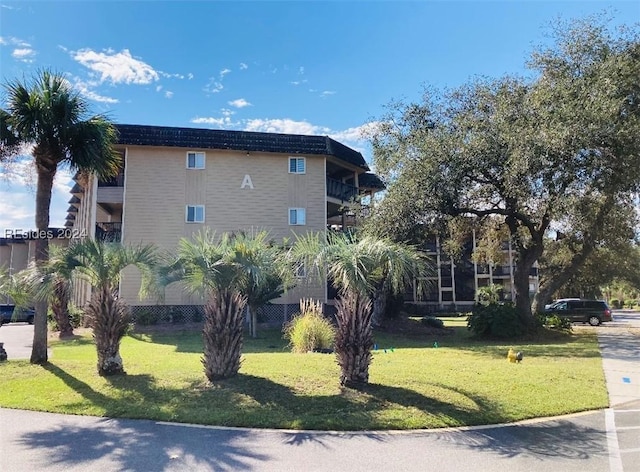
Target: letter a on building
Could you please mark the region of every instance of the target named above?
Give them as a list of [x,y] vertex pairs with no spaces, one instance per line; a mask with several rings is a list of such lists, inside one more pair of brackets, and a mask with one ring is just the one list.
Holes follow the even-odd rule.
[[244,177],[244,178],[241,185],[241,189],[248,187],[251,189],[255,189],[254,188],[250,175],[246,174]]

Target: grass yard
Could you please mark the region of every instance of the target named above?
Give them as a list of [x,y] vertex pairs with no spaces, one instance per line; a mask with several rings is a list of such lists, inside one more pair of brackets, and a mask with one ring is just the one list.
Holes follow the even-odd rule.
[[199,332],[159,332],[151,334],[132,334],[123,340],[121,351],[128,376],[104,378],[97,375],[95,348],[89,335],[75,340],[53,342],[53,355],[47,367],[33,366],[27,361],[8,361],[0,364],[0,407],[113,417],[144,418],[157,420],[219,425],[300,429],[342,430],[430,428],[507,422],[607,407],[608,400],[597,341],[593,330],[582,330],[569,337],[512,345],[526,354],[522,364],[508,364],[506,354],[510,344],[472,341],[458,319],[444,321],[455,329],[455,334],[448,336],[413,336],[377,333],[375,341],[378,345],[370,371],[370,385],[361,391],[341,389],[338,382],[339,370],[333,354],[290,354],[278,330],[262,331],[258,340],[246,339],[240,376],[213,385],[207,383],[200,363],[202,343]]

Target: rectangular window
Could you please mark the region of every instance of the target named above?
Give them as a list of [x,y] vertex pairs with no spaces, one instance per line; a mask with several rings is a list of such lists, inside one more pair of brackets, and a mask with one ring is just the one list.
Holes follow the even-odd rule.
[[297,157],[289,157],[289,173],[304,174],[306,173],[306,164],[304,157],[295,158]]
[[289,208],[289,225],[306,225],[306,210],[303,208]]
[[187,152],[187,169],[205,169],[205,152]]
[[204,205],[186,205],[186,222],[191,223],[204,223],[205,219],[205,209]]

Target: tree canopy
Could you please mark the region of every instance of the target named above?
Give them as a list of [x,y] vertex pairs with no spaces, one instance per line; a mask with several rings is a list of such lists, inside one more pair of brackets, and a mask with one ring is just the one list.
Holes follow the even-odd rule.
[[[601,241],[607,224],[627,229],[634,219],[614,220],[607,217],[612,208],[624,210],[640,187],[640,167],[638,159],[640,128],[640,42],[637,30],[624,29],[615,34],[608,30],[604,21],[584,20],[556,26],[553,46],[536,50],[528,63],[536,75],[532,80],[508,76],[495,79],[476,79],[452,91],[440,92],[427,88],[420,103],[393,102],[372,139],[376,169],[389,183],[387,195],[373,219],[374,226],[383,227],[394,237],[423,232],[426,228],[454,235],[470,227],[501,226],[506,228],[516,254],[514,281],[517,306],[523,322],[531,324],[531,302],[529,292],[529,270],[544,252],[546,237],[552,230],[570,234],[581,242],[575,246],[577,252],[590,251]],[[582,263],[578,258],[563,269],[576,271]],[[392,221],[398,225],[384,225],[384,221]]]

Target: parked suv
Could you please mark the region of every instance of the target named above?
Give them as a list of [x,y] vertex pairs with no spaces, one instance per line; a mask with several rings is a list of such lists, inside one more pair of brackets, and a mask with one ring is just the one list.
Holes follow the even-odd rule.
[[573,322],[579,322],[588,323],[593,326],[597,326],[604,322],[612,321],[612,312],[605,301],[599,300],[575,299],[561,299],[546,307],[545,311],[550,314],[554,314],[568,319]]
[[35,313],[34,309],[15,309],[15,305],[2,304],[4,305],[0,305],[0,325],[7,323],[14,322],[26,322],[30,324],[33,324]]

